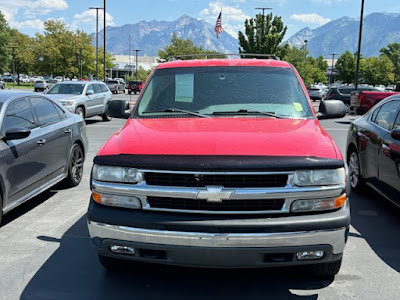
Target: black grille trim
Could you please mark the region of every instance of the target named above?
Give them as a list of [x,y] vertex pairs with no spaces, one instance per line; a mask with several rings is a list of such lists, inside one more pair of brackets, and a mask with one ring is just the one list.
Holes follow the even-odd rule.
[[285,201],[284,199],[257,199],[235,200],[224,200],[221,202],[208,202],[205,200],[162,197],[152,197],[148,196],[147,200],[151,208],[179,210],[204,211],[225,211],[229,212],[236,211],[278,211],[282,209]]
[[169,173],[146,172],[145,175],[146,184],[150,185],[163,186],[195,187],[203,187],[211,185],[220,186],[227,188],[260,188],[285,187],[288,179],[288,174],[245,174],[237,175],[225,174],[221,175],[217,174],[191,174]]

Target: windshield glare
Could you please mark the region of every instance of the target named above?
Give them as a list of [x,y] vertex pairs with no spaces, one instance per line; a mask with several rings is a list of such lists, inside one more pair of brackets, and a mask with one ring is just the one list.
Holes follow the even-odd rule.
[[[137,117],[152,117],[171,114],[163,111],[171,108],[196,112],[207,115],[230,112],[234,114],[241,110],[248,110],[251,115],[254,111],[267,112],[289,118],[304,118],[313,117],[308,101],[300,83],[292,70],[287,68],[261,67],[199,67],[195,68],[182,68],[160,69],[155,72],[148,85],[142,97],[135,115]],[[261,115],[256,116],[265,117]]]
[[81,95],[83,91],[85,84],[56,84],[49,90],[47,94],[68,94]]

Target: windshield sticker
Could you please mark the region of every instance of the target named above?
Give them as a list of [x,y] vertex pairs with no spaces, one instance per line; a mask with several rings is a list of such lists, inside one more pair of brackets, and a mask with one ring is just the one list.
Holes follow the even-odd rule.
[[296,111],[301,112],[303,112],[303,108],[301,104],[302,103],[294,102],[294,106],[296,110]]
[[175,102],[187,102],[191,103],[193,102],[194,94],[194,74],[176,74],[175,77]]

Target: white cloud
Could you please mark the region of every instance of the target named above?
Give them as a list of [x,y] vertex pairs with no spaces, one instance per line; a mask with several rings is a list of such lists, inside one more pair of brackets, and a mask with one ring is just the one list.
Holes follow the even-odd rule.
[[[222,2],[212,2],[208,4],[208,8],[203,9],[200,13],[201,17],[211,24],[215,24],[215,22],[222,8],[222,26],[226,32],[233,36],[233,37],[237,37],[238,31],[243,29],[245,20],[251,18],[251,17],[245,14],[240,8],[231,6],[224,5]],[[242,0],[238,0],[235,2],[242,2]]]
[[44,23],[42,20],[38,19],[31,19],[33,20],[28,20],[21,22],[14,22],[14,27],[18,29],[30,29],[43,30],[44,28]]
[[331,21],[330,20],[329,18],[325,18],[317,14],[313,13],[314,14],[294,14],[290,16],[290,19],[302,22],[304,23],[313,24],[323,25]]
[[[89,9],[80,14],[75,14],[74,16],[74,20],[71,27],[74,29],[78,28],[82,30],[83,28],[81,27],[87,27],[88,30],[94,32],[96,29],[96,10],[94,9]],[[114,19],[114,17],[108,13],[106,13],[106,18],[107,26],[115,26]],[[99,10],[99,30],[104,27],[103,26],[103,10]]]
[[330,5],[334,3],[343,2],[347,0],[310,0],[314,3],[316,3],[326,5]]
[[49,14],[50,12],[58,10],[64,10],[68,8],[68,3],[64,0],[38,0],[36,1],[31,1],[27,2],[27,8],[25,12],[26,17],[27,16],[32,16]]

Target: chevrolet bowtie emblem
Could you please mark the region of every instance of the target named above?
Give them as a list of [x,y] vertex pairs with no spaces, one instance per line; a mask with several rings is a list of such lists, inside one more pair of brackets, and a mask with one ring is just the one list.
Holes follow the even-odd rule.
[[200,190],[197,194],[197,199],[204,199],[208,201],[206,202],[222,202],[225,198],[225,200],[230,199],[234,191],[224,190],[223,191],[223,187],[219,186],[206,186],[206,190]]

